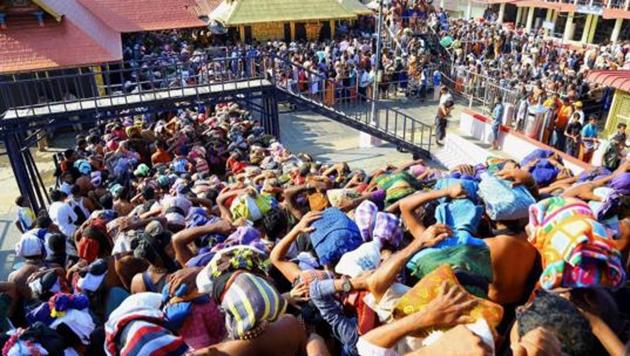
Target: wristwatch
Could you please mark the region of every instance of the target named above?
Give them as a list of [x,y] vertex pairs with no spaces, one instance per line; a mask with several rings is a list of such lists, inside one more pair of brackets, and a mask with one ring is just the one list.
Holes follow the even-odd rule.
[[351,291],[352,289],[352,285],[349,278],[345,276],[344,276],[340,279],[342,279],[342,288],[343,292],[347,293]]

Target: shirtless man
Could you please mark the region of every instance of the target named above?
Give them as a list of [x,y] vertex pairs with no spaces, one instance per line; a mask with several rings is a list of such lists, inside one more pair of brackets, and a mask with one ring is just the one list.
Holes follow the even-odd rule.
[[[536,249],[528,243],[524,234],[515,236],[502,234],[489,239],[484,240],[489,247],[493,273],[493,281],[489,287],[488,299],[504,305],[519,301],[525,292],[526,282],[535,262],[536,256]],[[461,185],[456,184],[446,189],[411,195],[400,202],[400,208],[402,219],[412,235],[417,238],[427,229],[415,213],[418,208],[431,201],[444,197],[449,197],[453,199],[464,197],[465,192]]]

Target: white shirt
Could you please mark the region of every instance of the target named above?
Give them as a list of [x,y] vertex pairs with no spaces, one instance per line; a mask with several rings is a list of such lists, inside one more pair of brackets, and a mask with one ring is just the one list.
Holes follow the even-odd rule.
[[67,203],[63,202],[53,202],[50,206],[48,210],[48,214],[51,219],[59,228],[62,233],[68,238],[72,239],[77,228],[78,227],[74,224],[78,217],[72,209]]

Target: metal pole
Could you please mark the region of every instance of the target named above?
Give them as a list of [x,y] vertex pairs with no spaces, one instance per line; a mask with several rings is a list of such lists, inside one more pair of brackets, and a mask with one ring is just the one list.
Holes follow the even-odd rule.
[[376,57],[375,60],[375,76],[373,86],[373,93],[371,107],[371,124],[378,126],[376,119],[376,102],[378,98],[378,75],[381,58],[381,35],[383,19],[383,1],[385,0],[380,0],[378,16],[377,29]]

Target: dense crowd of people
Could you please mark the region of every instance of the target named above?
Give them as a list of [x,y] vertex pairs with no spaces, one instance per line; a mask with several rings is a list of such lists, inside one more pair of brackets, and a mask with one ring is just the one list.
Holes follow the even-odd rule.
[[65,151],[60,167],[60,183],[51,191],[52,204],[45,210],[32,212],[28,199],[18,197],[18,225],[22,234],[15,253],[25,261],[0,286],[2,341],[4,355],[65,354],[194,354],[295,355],[497,354],[512,351],[515,355],[624,353],[628,338],[627,263],[630,238],[630,162],[624,162],[613,172],[598,169],[573,176],[553,152],[535,151],[522,162],[494,158],[479,166],[460,166],[450,171],[432,168],[420,160],[367,172],[339,163],[320,163],[305,153],[292,153],[262,129],[260,124],[234,102],[162,113],[126,116],[96,127],[76,137],[76,146]]
[[[453,65],[450,69],[454,87],[458,92],[472,95],[479,100],[486,100],[496,125],[506,124],[525,132],[529,116],[543,111],[544,123],[536,125],[532,136],[588,163],[598,147],[597,130],[602,123],[599,116],[607,110],[612,99],[613,91],[602,86],[589,83],[584,79],[590,70],[613,69],[630,69],[630,46],[621,43],[598,46],[579,47],[561,44],[556,39],[545,37],[545,29],[528,33],[521,29],[511,29],[491,21],[457,19],[451,20],[448,30],[440,33],[442,43],[448,47],[452,54]],[[602,150],[607,156],[603,161],[616,162],[606,166],[614,170],[618,164],[622,149],[626,144],[625,127],[618,127],[619,132],[608,140]],[[589,111],[585,112],[587,102]]]
[[[116,119],[101,122],[76,136],[75,146],[64,150],[48,208],[34,212],[27,197],[17,197],[17,228],[22,233],[14,253],[23,260],[0,286],[0,343],[3,355],[187,355],[388,355],[559,355],[627,354],[630,350],[630,308],[627,278],[630,247],[630,162],[622,154],[626,140],[624,125],[611,140],[616,154],[600,167],[574,174],[556,153],[537,149],[520,162],[491,157],[483,164],[439,169],[422,160],[366,171],[341,162],[320,162],[305,152],[290,152],[248,111],[232,101],[151,113],[128,112]],[[582,66],[594,68],[601,53],[616,53],[614,47],[596,50],[595,55],[556,48],[539,39],[488,24],[449,19],[443,11],[430,11],[426,2],[394,2],[386,10],[386,20],[397,45],[384,50],[380,67],[385,71],[392,65],[410,75],[410,63],[418,62],[423,73],[432,59],[424,43],[411,33],[426,25],[440,31],[454,55],[455,67],[501,79],[498,86],[524,93],[528,105],[541,105],[555,110],[555,141],[566,136],[566,149],[573,155],[588,154],[597,141],[597,120],[580,113],[579,101],[591,91],[580,76]],[[292,90],[316,95],[321,89],[322,77],[340,84],[339,97],[361,93],[378,77],[372,41],[350,31],[338,40],[307,43],[272,42],[204,49],[176,34],[146,34],[131,40],[123,53],[133,63],[120,84],[120,90],[130,92],[145,86],[172,87],[272,72]],[[453,106],[453,96],[442,86],[436,123],[439,140],[444,137],[446,120]],[[498,96],[491,107],[495,124],[502,120],[505,102]],[[273,53],[283,60],[257,61],[260,53]],[[217,51],[224,61],[208,61],[208,50]]]

